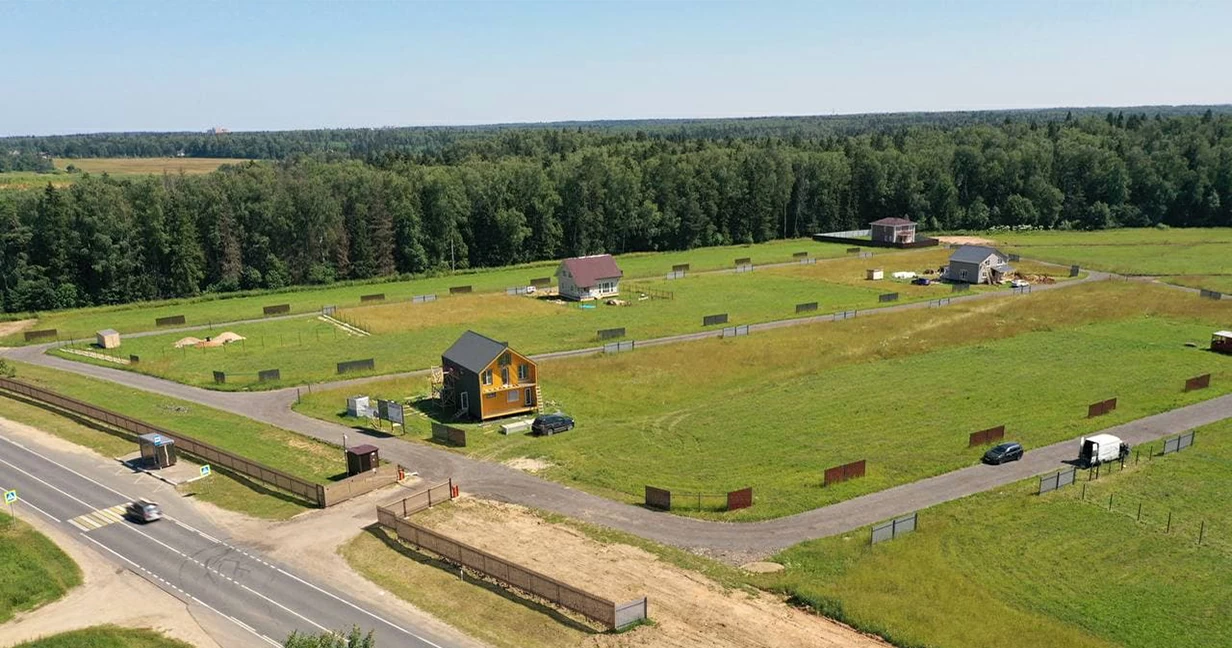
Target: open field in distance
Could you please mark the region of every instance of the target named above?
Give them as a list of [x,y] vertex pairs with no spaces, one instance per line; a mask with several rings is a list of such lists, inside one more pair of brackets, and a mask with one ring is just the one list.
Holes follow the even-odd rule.
[[[1227,305],[1161,287],[1104,281],[1061,291],[758,333],[749,337],[646,348],[623,354],[545,362],[539,368],[546,403],[578,418],[577,430],[548,438],[500,435],[497,424],[471,425],[466,452],[489,460],[534,460],[545,476],[624,501],[640,502],[645,485],[712,494],[752,485],[756,506],[730,514],[705,512],[700,515],[735,520],[764,519],[803,511],[969,465],[983,452],[965,447],[968,433],[1001,424],[1030,449],[1232,391],[1232,358],[1185,346],[1186,341],[1204,343],[1231,311]],[[342,416],[346,397],[358,392],[417,402],[430,392],[427,378],[404,378],[311,393],[297,409],[318,418],[356,424]],[[860,459],[870,462],[867,477],[827,488],[820,485],[824,468]],[[1086,404],[1116,396],[1121,404],[1113,415],[1087,420]],[[1212,372],[1212,389],[1182,393],[1183,380]],[[429,438],[429,419],[418,415],[408,422],[407,436]]]
[[[128,338],[117,351],[120,358],[138,355],[141,362],[124,368],[197,385],[215,388],[212,371],[228,373],[225,389],[273,388],[282,385],[320,382],[335,378],[337,362],[371,357],[377,360],[376,374],[423,369],[438,364],[440,355],[467,328],[510,342],[523,353],[540,353],[598,346],[597,330],[625,327],[628,339],[641,340],[706,330],[701,324],[705,315],[728,313],[730,325],[756,323],[878,307],[880,293],[899,292],[901,302],[924,301],[952,295],[949,285],[913,286],[906,280],[866,281],[864,269],[870,259],[842,259],[823,263],[766,268],[752,272],[702,274],[678,280],[632,280],[622,283],[624,307],[597,302],[586,304],[487,293],[446,297],[427,304],[400,303],[341,309],[335,315],[374,334],[362,337],[314,317],[221,327],[194,336],[203,337],[231,330],[246,340],[215,348],[173,348],[185,333]],[[947,257],[944,250],[903,252],[878,258],[887,271],[933,269]],[[257,383],[257,371],[276,368],[281,371],[281,383]],[[795,304],[818,301],[820,310],[796,315]],[[56,351],[61,357],[117,366],[104,360],[90,360],[70,351]],[[638,299],[639,289],[651,294],[670,292],[673,299]],[[974,286],[972,292],[1009,289],[1004,287]],[[85,340],[80,348],[86,350],[93,340]]]
[[226,158],[163,157],[165,158],[55,158],[56,170],[66,170],[71,165],[83,172],[94,174],[106,173],[114,176],[157,175],[200,174],[215,171],[221,166],[231,164],[245,164],[249,160]]
[[[1123,471],[1037,497],[1035,479],[921,511],[919,531],[870,547],[867,527],[843,536],[802,543],[774,558],[788,567],[784,572],[750,577],[760,585],[783,592],[803,604],[867,630],[882,632],[900,645],[943,645],[958,648],[1032,648],[1045,645],[1201,648],[1232,644],[1232,594],[1225,575],[1232,573],[1232,495],[1226,468],[1232,461],[1232,423],[1224,422],[1199,429],[1193,448],[1129,466]],[[1203,546],[1196,545],[1201,521],[1207,521]],[[1171,531],[1167,531],[1168,511],[1174,513]],[[1087,485],[1086,501],[1081,500],[1083,484]]]
[[[156,318],[183,314],[190,325],[260,318],[266,305],[290,304],[292,313],[319,312],[323,305],[346,307],[358,306],[362,295],[384,293],[387,301],[408,300],[413,296],[434,293],[445,297],[452,286],[471,285],[476,292],[503,292],[505,288],[528,285],[531,278],[552,276],[559,263],[554,261],[503,268],[462,271],[451,275],[340,286],[306,287],[286,291],[251,294],[210,295],[197,298],[77,309],[40,314],[31,328],[60,330],[61,339],[91,337],[98,329],[111,328],[126,333],[154,330]],[[819,243],[806,239],[791,239],[744,246],[726,246],[665,253],[636,253],[618,256],[618,261],[627,279],[664,277],[675,264],[690,263],[694,271],[731,268],[735,258],[750,257],[755,264],[791,262],[793,252],[807,251],[816,258],[832,258],[846,255],[846,245]],[[26,345],[20,332],[0,338],[0,345]]]

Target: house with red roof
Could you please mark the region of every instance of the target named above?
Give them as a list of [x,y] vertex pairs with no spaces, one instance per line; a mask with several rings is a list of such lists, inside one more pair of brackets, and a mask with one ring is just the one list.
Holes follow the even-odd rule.
[[572,258],[562,261],[556,272],[560,296],[578,301],[608,298],[619,294],[619,282],[623,274],[611,255],[604,254]]

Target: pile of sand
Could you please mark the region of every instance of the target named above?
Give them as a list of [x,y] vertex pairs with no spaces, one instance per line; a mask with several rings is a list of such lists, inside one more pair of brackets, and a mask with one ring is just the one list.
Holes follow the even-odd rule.
[[173,345],[178,349],[188,346],[202,348],[210,348],[217,347],[237,341],[244,340],[245,338],[237,334],[227,331],[216,336],[208,337],[204,340],[193,337],[186,337],[179,340]]

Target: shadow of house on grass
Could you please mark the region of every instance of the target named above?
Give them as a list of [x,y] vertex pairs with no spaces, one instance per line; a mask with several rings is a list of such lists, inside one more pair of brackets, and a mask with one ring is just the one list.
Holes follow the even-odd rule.
[[[535,612],[545,615],[554,621],[569,628],[588,634],[605,634],[607,630],[599,630],[531,597],[517,594],[498,584],[473,574],[465,581],[470,585],[478,587]],[[458,577],[460,571],[459,567],[443,559],[417,549],[400,541],[394,531],[373,523],[364,530],[401,556],[421,565],[438,569],[454,577]]]

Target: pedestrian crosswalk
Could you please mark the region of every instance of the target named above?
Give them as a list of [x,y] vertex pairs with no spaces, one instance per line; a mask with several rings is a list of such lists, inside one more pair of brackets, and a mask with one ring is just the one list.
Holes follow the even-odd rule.
[[125,512],[125,505],[121,504],[109,508],[101,509],[70,519],[69,522],[82,531],[88,531],[100,528],[114,523],[123,521]]

